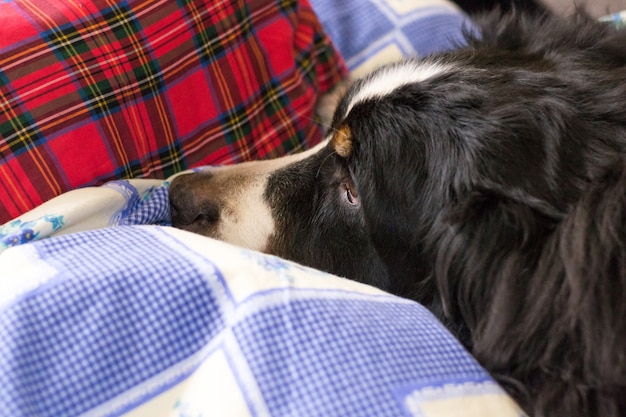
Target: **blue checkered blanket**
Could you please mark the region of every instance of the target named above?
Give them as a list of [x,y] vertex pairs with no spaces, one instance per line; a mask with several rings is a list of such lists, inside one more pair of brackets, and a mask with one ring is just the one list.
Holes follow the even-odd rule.
[[70,234],[6,249],[0,256],[0,416],[206,416],[210,415],[339,416],[521,416],[514,403],[432,315],[420,305],[362,285],[279,259],[171,228],[159,226],[123,226]]

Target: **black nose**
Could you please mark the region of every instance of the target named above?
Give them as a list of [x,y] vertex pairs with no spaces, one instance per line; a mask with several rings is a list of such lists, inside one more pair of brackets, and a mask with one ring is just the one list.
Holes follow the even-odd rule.
[[206,232],[206,230],[197,230],[208,228],[219,221],[220,215],[220,205],[211,189],[211,182],[212,174],[205,172],[181,175],[177,177],[170,183],[169,190],[169,199],[173,226],[185,229],[192,229],[197,232]]

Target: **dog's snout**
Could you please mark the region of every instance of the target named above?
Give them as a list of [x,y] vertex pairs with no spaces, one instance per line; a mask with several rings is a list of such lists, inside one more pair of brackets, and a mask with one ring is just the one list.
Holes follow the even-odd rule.
[[219,221],[221,208],[219,203],[211,191],[209,185],[213,174],[206,172],[181,175],[175,178],[171,183],[169,187],[169,195],[172,223],[173,226],[201,233]]

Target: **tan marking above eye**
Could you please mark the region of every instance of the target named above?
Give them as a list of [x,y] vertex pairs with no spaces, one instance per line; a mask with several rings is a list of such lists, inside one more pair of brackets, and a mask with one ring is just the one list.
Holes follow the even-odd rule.
[[349,127],[344,124],[336,130],[331,139],[331,145],[337,154],[343,158],[347,158],[351,154],[352,150],[352,135]]

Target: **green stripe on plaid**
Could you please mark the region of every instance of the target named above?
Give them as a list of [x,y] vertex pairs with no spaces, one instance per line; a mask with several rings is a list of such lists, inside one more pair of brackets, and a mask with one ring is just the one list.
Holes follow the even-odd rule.
[[147,96],[154,94],[158,94],[165,86],[161,69],[156,61],[150,61],[133,70],[134,75],[136,78],[142,95]]
[[159,151],[157,156],[162,165],[163,177],[166,178],[176,173],[189,168],[186,163],[182,146],[180,142],[173,142],[166,148],[159,150]]
[[225,48],[221,43],[213,41],[218,37],[218,32],[215,26],[209,26],[194,36],[194,41],[198,49],[201,53],[201,59],[206,64],[211,64],[217,57],[222,56],[225,52]]
[[67,60],[75,56],[78,56],[89,51],[89,47],[79,32],[77,28],[72,25],[67,25],[64,27],[55,28],[42,36],[55,52],[59,56],[60,60]]
[[221,119],[222,125],[228,128],[223,130],[223,138],[226,143],[231,145],[245,138],[252,132],[250,124],[250,119],[247,113],[248,109],[243,105],[238,105],[222,116]]
[[9,150],[15,155],[19,155],[34,148],[43,138],[42,132],[38,129],[35,121],[27,111],[16,115],[8,120],[0,124],[0,136],[4,138],[3,142],[7,145]]
[[[189,20],[197,31],[194,40],[202,60],[206,64],[211,63],[216,59],[224,55],[228,49],[238,44],[254,35],[250,19],[249,12],[244,4],[239,8],[234,8],[231,14],[221,17],[219,8],[225,7],[231,3],[223,2],[221,6],[216,6],[215,10],[211,12],[197,8],[194,2],[185,2],[185,7],[187,11]],[[219,36],[227,32],[229,36]]]
[[116,39],[121,40],[133,35],[134,34],[139,32],[141,28],[137,21],[133,11],[127,2],[119,2],[103,12],[102,16],[111,30]]
[[291,0],[281,0],[277,1],[277,3],[278,8],[279,7],[283,14],[288,15],[292,15],[297,12],[298,4],[298,3]]
[[116,99],[113,87],[108,80],[100,80],[81,89],[79,91],[84,100],[84,102],[89,108],[91,113],[97,118],[111,113],[120,107],[120,102]]

